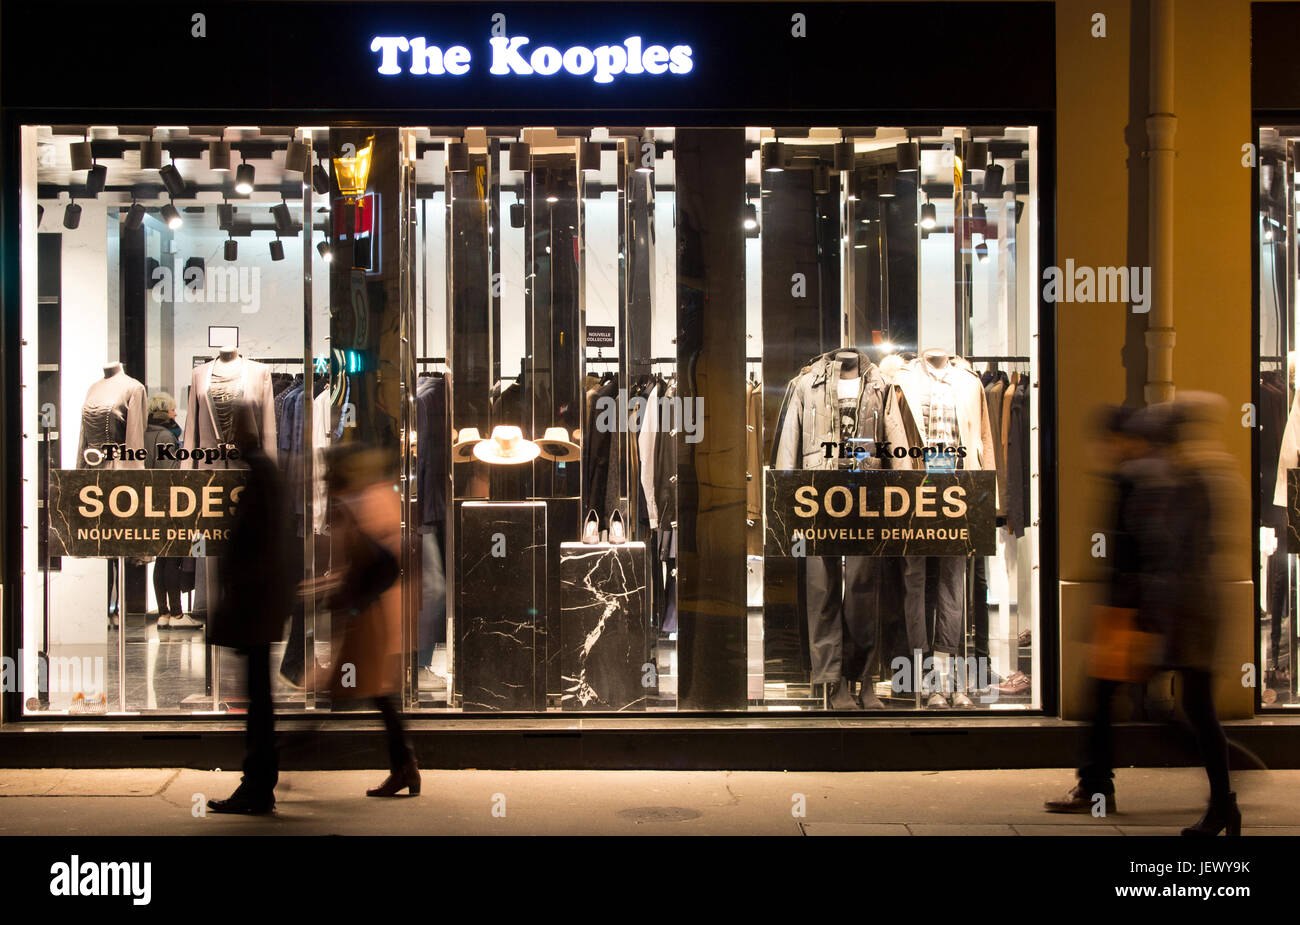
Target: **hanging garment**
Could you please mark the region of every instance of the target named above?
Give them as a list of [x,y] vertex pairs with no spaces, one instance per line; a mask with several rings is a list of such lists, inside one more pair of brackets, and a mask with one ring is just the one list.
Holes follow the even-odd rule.
[[1002,425],[1002,398],[1008,383],[1004,373],[999,373],[985,386],[986,402],[989,417],[990,431],[993,438],[994,457],[997,474],[998,495],[997,516],[1004,516],[1008,489],[1006,478],[1006,462],[1005,445],[1001,439]]
[[446,380],[440,376],[420,379],[417,388],[417,490],[420,507],[420,524],[422,528],[446,521],[446,488],[450,442],[448,438],[446,419]]
[[1021,377],[1016,386],[1012,401],[1008,432],[1008,493],[1007,514],[1008,526],[1015,537],[1023,536],[1028,525],[1031,510],[1030,501],[1030,433],[1029,410],[1029,382],[1027,377]]
[[746,455],[747,466],[746,505],[747,529],[747,554],[753,556],[762,556],[763,544],[763,516],[762,509],[764,485],[761,461],[762,390],[760,383],[750,382],[747,387],[746,410],[747,414]]
[[145,386],[125,373],[119,365],[117,372],[94,382],[88,390],[83,403],[76,468],[141,469],[145,467],[145,461],[116,458],[110,461],[104,459],[94,466],[85,458],[87,448],[98,450],[106,445],[123,445],[132,450],[143,450],[146,425],[147,397]]

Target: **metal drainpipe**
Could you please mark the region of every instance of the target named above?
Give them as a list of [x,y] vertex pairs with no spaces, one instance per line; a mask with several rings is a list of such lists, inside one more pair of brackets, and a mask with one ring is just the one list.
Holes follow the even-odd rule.
[[1174,149],[1173,144],[1177,120],[1173,114],[1174,64],[1174,0],[1150,0],[1150,38],[1149,113],[1146,119],[1148,139],[1148,257],[1152,272],[1152,291],[1146,338],[1148,362],[1144,397],[1148,404],[1173,400],[1175,391],[1173,377],[1173,351],[1175,343],[1173,287]]

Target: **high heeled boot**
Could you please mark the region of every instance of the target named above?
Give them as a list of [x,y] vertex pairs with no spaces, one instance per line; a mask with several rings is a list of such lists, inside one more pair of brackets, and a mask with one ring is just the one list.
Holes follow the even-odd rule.
[[411,756],[403,766],[391,772],[387,778],[379,787],[367,790],[367,797],[395,797],[402,789],[409,789],[410,797],[419,795],[421,787],[421,779],[415,757]]
[[1224,799],[1216,800],[1212,799],[1204,815],[1195,825],[1182,829],[1182,836],[1215,836],[1225,829],[1228,836],[1240,836],[1242,817],[1236,801],[1235,792],[1229,792]]

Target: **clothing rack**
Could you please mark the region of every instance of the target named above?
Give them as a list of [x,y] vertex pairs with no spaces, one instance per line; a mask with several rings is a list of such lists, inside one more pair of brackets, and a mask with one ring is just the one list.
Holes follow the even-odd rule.
[[417,364],[446,364],[446,357],[421,357],[416,360]]
[[1029,356],[965,356],[963,358],[972,363],[978,362],[995,363],[1028,363],[1031,361]]

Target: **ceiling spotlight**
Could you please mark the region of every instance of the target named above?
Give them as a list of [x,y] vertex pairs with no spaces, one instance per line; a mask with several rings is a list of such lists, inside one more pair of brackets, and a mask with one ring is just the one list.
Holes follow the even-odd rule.
[[531,157],[531,148],[529,144],[521,141],[512,141],[509,146],[508,157],[508,166],[511,171],[525,172],[529,170]]
[[987,142],[969,142],[966,147],[964,162],[964,167],[969,170],[983,170],[987,168],[989,151]]
[[173,199],[185,196],[185,181],[174,164],[168,164],[160,169],[159,174],[165,185],[169,195]]
[[834,169],[837,171],[845,171],[853,169],[855,157],[855,151],[853,142],[842,142],[834,145]]
[[220,203],[217,207],[219,229],[229,231],[234,223],[235,207],[227,203]]
[[599,142],[587,140],[580,143],[579,152],[581,167],[582,171],[600,171],[601,161],[602,150]]
[[937,214],[935,205],[928,201],[921,205],[920,220],[921,227],[927,230],[935,229],[937,222]]
[[315,193],[323,196],[328,194],[330,189],[330,183],[328,174],[322,165],[317,164],[312,167],[312,187]]
[[988,257],[988,246],[986,242],[981,240],[975,246],[975,253],[979,261],[985,261]]
[[1265,228],[1263,236],[1263,240],[1266,242],[1272,242],[1274,239],[1274,232],[1271,224],[1267,224]]
[[105,188],[107,177],[107,166],[96,164],[89,169],[86,182],[87,194],[93,197],[97,196]]
[[779,172],[784,170],[784,147],[778,140],[763,146],[761,150],[761,164],[763,172]]
[[468,145],[463,142],[453,142],[447,145],[447,157],[448,169],[453,172],[463,172],[469,170],[469,152]]
[[294,225],[290,211],[286,202],[282,201],[281,203],[273,206],[271,210],[278,234],[289,235],[293,233],[294,229]]
[[896,144],[897,171],[901,172],[915,172],[919,170],[920,164],[919,147],[911,141]]
[[228,239],[224,244],[224,259],[229,262],[237,261],[238,251],[238,246],[236,241],[232,239]]
[[126,228],[130,230],[136,230],[140,228],[143,222],[146,212],[145,207],[137,202],[133,202],[125,215],[124,223]]
[[307,172],[310,159],[310,153],[306,145],[297,141],[290,141],[287,146],[284,166],[286,170],[291,170],[303,174]]
[[548,204],[553,204],[558,203],[559,197],[553,192],[548,192],[545,198]]
[[525,228],[525,204],[521,202],[515,202],[510,205],[510,226],[513,228]]
[[897,177],[895,169],[891,167],[884,167],[880,174],[878,184],[878,196],[881,198],[894,198],[896,194],[895,189]]
[[91,144],[88,140],[81,142],[70,144],[71,170],[89,170],[93,164],[93,158],[91,150]]
[[870,236],[869,229],[864,226],[860,225],[854,230],[853,243],[854,249],[864,249],[868,247],[870,242]]
[[235,178],[235,191],[240,194],[247,195],[253,191],[255,178],[255,169],[253,165],[243,162],[237,167]]
[[220,141],[209,142],[208,152],[209,169],[216,171],[229,171],[231,167],[231,147],[228,142]]
[[814,165],[813,172],[813,185],[815,194],[824,194],[829,192],[830,188],[830,167],[820,162]]
[[984,196],[1000,196],[1002,191],[1003,175],[1003,169],[1000,165],[994,164],[989,164],[986,169],[984,178],[983,191]]
[[975,202],[972,206],[972,218],[976,221],[982,223],[987,221],[987,210],[985,204],[980,202]]
[[317,246],[317,250],[323,260],[327,262],[332,262],[333,257],[332,250],[328,242],[329,241],[321,241]]
[[173,204],[169,202],[162,207],[160,215],[169,228],[174,229],[181,227],[183,221],[179,213]]
[[74,202],[70,202],[65,211],[63,221],[64,228],[71,230],[77,229],[81,220],[82,207]]
[[759,226],[756,206],[752,203],[746,203],[744,213],[743,227],[750,231],[758,229]]
[[282,242],[277,238],[270,243],[270,252],[272,261],[280,261],[284,259],[284,250]]
[[160,169],[162,165],[162,143],[157,141],[149,140],[140,143],[140,169]]

